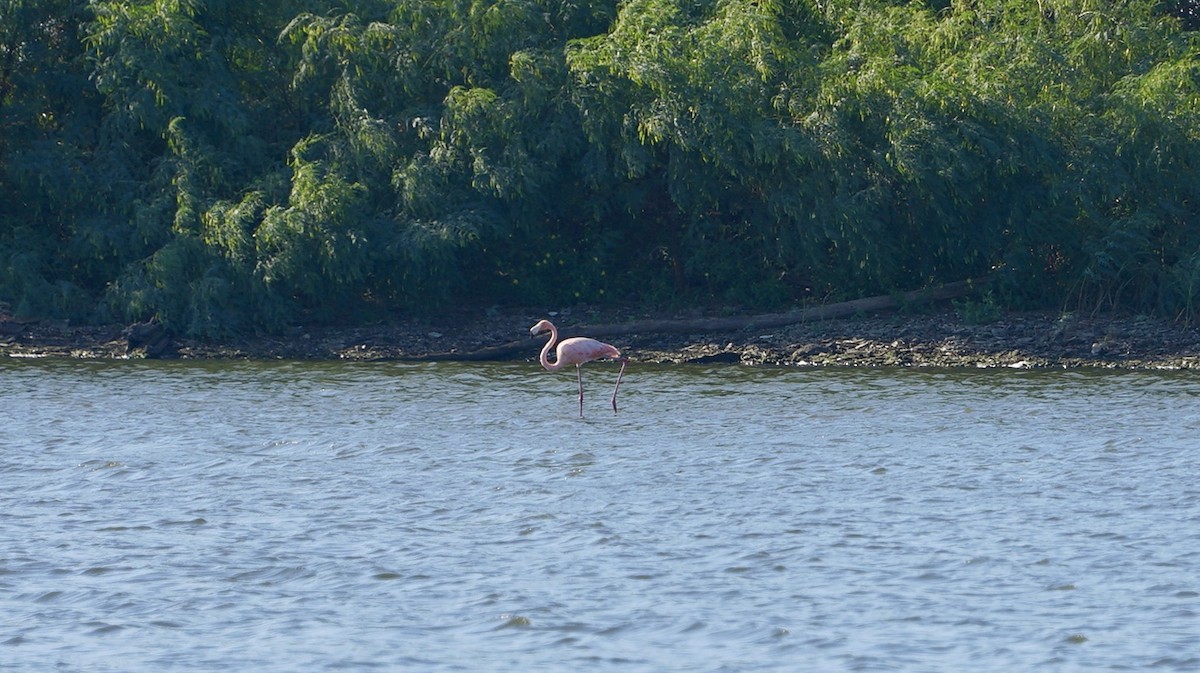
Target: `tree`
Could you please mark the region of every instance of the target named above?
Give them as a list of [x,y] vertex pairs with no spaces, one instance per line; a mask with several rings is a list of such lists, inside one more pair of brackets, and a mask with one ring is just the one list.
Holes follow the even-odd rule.
[[24,313],[97,320],[156,318],[178,331],[205,336],[274,329],[296,320],[360,321],[465,302],[715,301],[762,306],[895,291],[989,274],[1008,305],[1073,305],[1193,316],[1200,288],[1198,43],[1186,2],[1067,0],[814,2],[810,0],[638,0],[580,5],[568,0],[271,0],[0,1],[0,299]]
[[90,160],[95,144],[95,124],[101,99],[87,90],[88,65],[77,32],[86,13],[79,3],[62,0],[42,2],[0,1],[0,125],[0,299],[8,300],[19,314],[56,314],[82,318],[90,309],[85,289],[109,272],[113,249],[80,238],[72,224],[83,212],[90,221],[103,220],[109,213],[94,197],[103,186]]

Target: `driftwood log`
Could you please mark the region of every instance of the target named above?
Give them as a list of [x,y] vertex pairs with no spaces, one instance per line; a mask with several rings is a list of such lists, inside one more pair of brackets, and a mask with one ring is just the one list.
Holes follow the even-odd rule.
[[[636,334],[739,332],[784,326],[798,323],[839,318],[970,296],[976,293],[987,284],[987,279],[974,279],[893,295],[883,295],[777,313],[734,317],[646,320],[618,324],[582,326],[560,329],[562,339],[577,336],[603,337]],[[424,361],[471,361],[504,360],[536,354],[544,344],[543,340],[524,339],[468,352],[435,353],[410,359]]]

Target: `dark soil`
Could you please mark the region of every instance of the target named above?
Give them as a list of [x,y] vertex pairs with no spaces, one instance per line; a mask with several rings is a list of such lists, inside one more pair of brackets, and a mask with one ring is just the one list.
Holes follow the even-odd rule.
[[[805,366],[912,366],[1046,368],[1200,369],[1200,329],[1151,318],[1041,313],[1011,313],[984,324],[971,324],[947,310],[914,315],[891,313],[804,323],[766,330],[707,333],[630,333],[607,338],[635,362],[676,363],[730,363]],[[541,317],[549,317],[567,333],[586,333],[586,325],[615,325],[653,317],[648,311],[584,308],[545,313],[530,310],[470,311],[361,327],[296,327],[281,335],[236,339],[216,343],[154,335],[142,339],[142,331],[124,326],[73,326],[61,321],[16,320],[0,311],[0,356],[100,358],[154,357],[260,359],[348,359],[353,360],[420,359],[466,359],[476,351],[521,340],[528,344],[510,353],[509,359],[534,359],[543,340],[529,339],[528,328]],[[693,319],[704,315],[698,311],[674,316]]]

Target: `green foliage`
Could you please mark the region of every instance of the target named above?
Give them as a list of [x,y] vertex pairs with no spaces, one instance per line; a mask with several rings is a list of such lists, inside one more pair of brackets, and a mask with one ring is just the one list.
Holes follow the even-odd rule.
[[985,275],[994,276],[994,296],[959,310],[982,320],[1005,305],[1134,310],[1195,319],[1200,285],[1200,48],[1189,1],[1001,0],[993,3],[777,0],[642,0],[581,4],[559,0],[271,0],[254,4],[219,0],[0,1],[0,299],[28,314],[91,320],[157,318],[180,332],[209,337],[281,328],[296,320],[363,321],[403,311],[434,311],[451,303],[640,301],[680,303],[710,301],[762,307],[894,291]]
[[988,324],[996,321],[1001,317],[1002,311],[994,293],[989,290],[979,300],[969,299],[957,300],[953,302],[957,315],[965,324],[974,325]]

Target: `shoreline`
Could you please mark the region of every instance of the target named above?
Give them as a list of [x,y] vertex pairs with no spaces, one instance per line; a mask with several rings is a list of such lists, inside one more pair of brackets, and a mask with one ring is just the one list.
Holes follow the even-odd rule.
[[[834,367],[1069,368],[1200,370],[1200,328],[1144,317],[1023,312],[1003,314],[993,321],[970,324],[950,310],[931,310],[919,314],[887,313],[797,323],[768,329],[680,333],[628,333],[602,338],[620,348],[632,362]],[[514,346],[513,354],[495,360],[533,360],[544,341],[528,338],[528,326],[547,314],[567,335],[587,333],[587,325],[619,326],[643,318],[635,310],[574,308],[544,313],[526,310],[472,311],[358,327],[293,327],[282,335],[252,337],[215,342],[176,338],[164,333],[137,334],[137,326],[72,326],[62,321],[20,321],[0,316],[0,357],[29,358],[123,359],[153,357],[192,359],[409,361],[482,359],[471,354],[500,345]],[[698,311],[678,315],[695,319]]]

